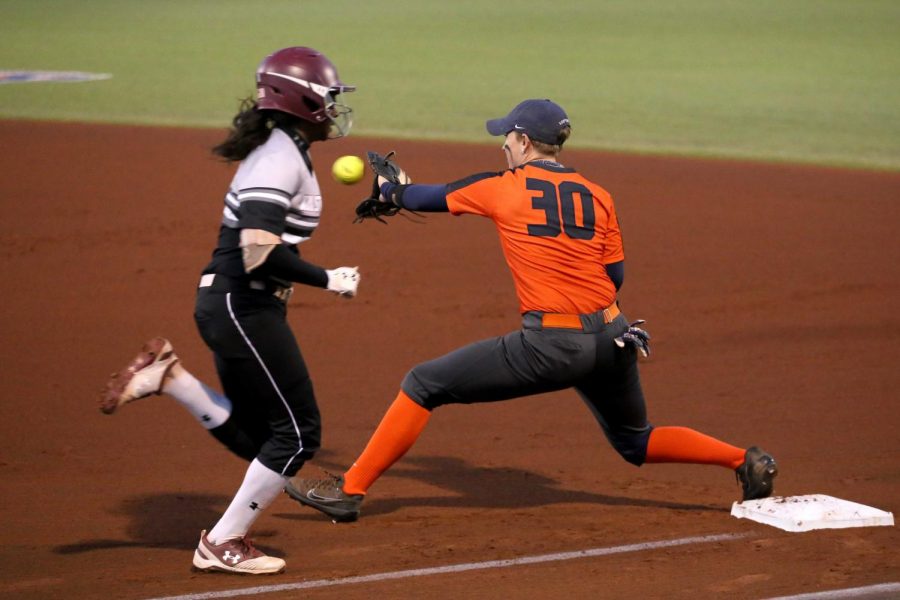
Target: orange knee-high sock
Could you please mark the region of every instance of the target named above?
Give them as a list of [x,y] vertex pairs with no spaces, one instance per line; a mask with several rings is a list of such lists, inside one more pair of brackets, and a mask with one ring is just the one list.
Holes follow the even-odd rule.
[[655,427],[650,435],[645,462],[650,463],[691,463],[720,465],[734,470],[744,462],[745,450],[731,445],[689,428],[688,427]]
[[344,476],[345,480],[343,489],[346,494],[365,494],[367,490],[380,476],[385,471],[409,450],[428,422],[431,412],[415,402],[401,390],[391,405],[362,453]]

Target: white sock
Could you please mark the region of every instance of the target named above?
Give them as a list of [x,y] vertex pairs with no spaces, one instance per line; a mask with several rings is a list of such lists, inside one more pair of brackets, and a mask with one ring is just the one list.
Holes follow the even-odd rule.
[[225,540],[243,538],[257,518],[273,501],[281,492],[288,478],[266,467],[255,458],[250,464],[242,484],[228,508],[218,522],[209,532],[207,536],[210,542],[215,545],[222,544]]
[[231,413],[232,405],[229,399],[208,387],[185,370],[181,370],[176,377],[167,378],[162,388],[163,392],[173,397],[187,409],[204,428],[211,429],[222,425],[228,418]]

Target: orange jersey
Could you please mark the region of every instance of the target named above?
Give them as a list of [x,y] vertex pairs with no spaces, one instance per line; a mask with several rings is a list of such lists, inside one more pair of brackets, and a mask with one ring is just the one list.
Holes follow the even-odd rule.
[[533,310],[556,313],[585,314],[606,308],[616,299],[616,288],[606,272],[605,265],[624,260],[622,240],[612,199],[608,192],[571,169],[549,161],[538,161],[510,170],[473,176],[448,185],[446,197],[449,210],[454,215],[470,213],[491,218],[497,227],[506,261],[512,273],[522,313]]

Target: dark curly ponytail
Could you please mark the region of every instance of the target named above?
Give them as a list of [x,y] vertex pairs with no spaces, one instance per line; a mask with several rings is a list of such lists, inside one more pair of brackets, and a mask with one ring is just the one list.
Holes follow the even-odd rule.
[[232,162],[240,161],[247,157],[254,149],[267,141],[274,126],[281,126],[290,129],[296,127],[298,121],[295,117],[279,111],[259,109],[256,101],[251,98],[247,98],[242,101],[238,112],[232,120],[232,127],[226,139],[212,149],[212,153],[223,158],[225,161]]

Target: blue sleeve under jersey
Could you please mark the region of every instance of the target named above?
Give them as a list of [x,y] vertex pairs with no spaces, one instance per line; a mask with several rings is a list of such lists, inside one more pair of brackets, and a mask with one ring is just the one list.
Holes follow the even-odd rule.
[[[410,184],[402,192],[402,200],[403,208],[414,211],[427,212],[449,212],[446,198],[446,184],[429,185],[417,184]],[[381,186],[380,190],[383,198],[390,198],[397,185],[385,181]]]
[[617,291],[619,290],[624,280],[624,261],[619,261],[605,265],[607,274],[614,284]]

